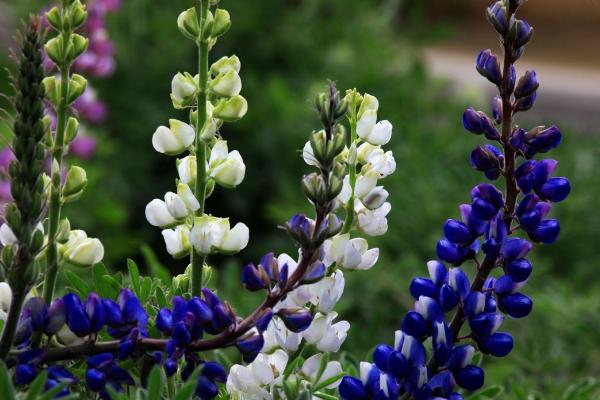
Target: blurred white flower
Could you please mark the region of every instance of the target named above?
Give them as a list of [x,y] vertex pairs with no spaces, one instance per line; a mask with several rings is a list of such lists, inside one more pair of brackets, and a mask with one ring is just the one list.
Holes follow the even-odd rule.
[[247,366],[237,365],[232,366],[229,373],[226,388],[228,393],[232,399],[245,400],[270,400],[273,398],[272,391],[275,385],[281,384],[283,377],[283,373],[287,364],[289,356],[284,350],[279,350],[270,355],[259,354],[255,360]]
[[82,266],[90,266],[100,262],[103,258],[104,254],[104,247],[98,238],[88,238],[86,233],[82,230],[74,230],[70,232],[69,240],[63,245],[64,249],[64,257],[74,264]]
[[238,223],[232,228],[230,228],[229,218],[220,218],[207,215],[195,218],[195,220],[190,235],[190,241],[194,248],[198,253],[206,255],[217,252],[224,254],[235,254],[247,246],[249,239],[249,229],[244,223]]
[[[358,238],[350,239],[350,234],[341,234],[335,236],[331,239],[327,240],[323,245],[324,256],[323,261],[326,266],[336,263],[338,267],[354,270],[363,270],[370,269],[377,261],[379,254],[379,248],[368,249],[368,242],[362,238]],[[360,214],[359,216],[359,225],[360,223]]]
[[332,325],[333,320],[337,317],[337,312],[332,312],[328,314],[324,314],[318,313],[314,318],[309,328],[301,333],[302,335],[309,344],[314,344],[318,350],[326,352],[337,352],[347,337],[347,333],[350,328],[350,324],[346,321],[340,321]]

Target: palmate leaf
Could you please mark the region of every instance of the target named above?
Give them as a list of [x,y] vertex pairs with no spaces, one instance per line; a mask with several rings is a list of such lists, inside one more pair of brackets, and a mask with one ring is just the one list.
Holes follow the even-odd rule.
[[129,259],[127,261],[127,265],[132,286],[132,288],[136,296],[143,302],[140,295],[141,291],[140,279],[139,270],[136,263],[133,260]]
[[154,366],[150,372],[148,380],[147,397],[148,400],[160,400],[162,391],[163,382],[163,378],[161,370],[158,366]]
[[74,290],[78,293],[81,298],[86,298],[91,291],[91,288],[80,278],[74,273],[70,271],[66,271],[65,276],[71,285]]

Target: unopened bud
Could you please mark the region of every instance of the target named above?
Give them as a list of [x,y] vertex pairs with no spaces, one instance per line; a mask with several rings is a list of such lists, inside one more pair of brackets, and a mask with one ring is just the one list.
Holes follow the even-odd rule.
[[381,186],[378,186],[373,189],[364,197],[362,201],[366,208],[373,210],[377,209],[384,204],[390,194]]
[[179,29],[182,34],[186,37],[192,40],[197,40],[200,35],[200,29],[196,12],[195,8],[192,7],[183,12],[178,16],[177,23]]
[[76,166],[71,166],[67,174],[66,181],[64,186],[62,190],[62,194],[67,202],[77,200],[83,194],[83,190],[87,184],[87,178],[85,170],[83,168]]
[[231,20],[229,12],[223,9],[218,9],[215,11],[214,22],[212,28],[211,36],[216,38],[225,34],[230,28],[231,24]]
[[75,1],[70,9],[70,25],[71,29],[75,30],[79,28],[86,21],[87,17],[87,12],[85,8],[79,0]]
[[73,74],[69,84],[68,103],[70,104],[72,103],[83,94],[87,86],[87,80],[82,76],[78,74]]
[[246,114],[248,109],[248,105],[246,99],[239,95],[226,99],[221,100],[216,106],[213,111],[213,116],[226,122],[232,122],[236,121],[240,119]]
[[88,47],[88,39],[78,34],[72,34],[70,40],[70,50],[68,56],[69,61],[74,60],[86,51]]
[[48,22],[50,26],[54,28],[55,30],[60,31],[62,30],[63,24],[62,16],[59,9],[55,6],[56,7],[51,8],[45,15]]
[[73,140],[74,140],[77,134],[79,126],[79,123],[77,119],[73,117],[69,117],[67,124],[65,133],[66,137],[66,142],[69,143]]

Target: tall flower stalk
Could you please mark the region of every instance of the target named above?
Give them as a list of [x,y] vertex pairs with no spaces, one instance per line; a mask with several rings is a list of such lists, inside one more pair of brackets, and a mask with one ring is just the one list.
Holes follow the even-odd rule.
[[36,281],[39,268],[34,259],[44,244],[43,230],[39,225],[44,204],[42,171],[44,154],[43,140],[45,131],[42,120],[44,91],[40,28],[38,18],[32,18],[22,38],[18,72],[14,85],[16,91],[14,103],[17,114],[13,128],[13,149],[16,160],[11,163],[8,169],[11,180],[11,186],[14,202],[9,205],[6,211],[6,223],[3,227],[3,248],[1,253],[2,265],[12,292],[12,299],[0,341],[0,359],[4,359],[12,346],[25,297]]
[[[516,114],[530,109],[534,105],[539,85],[535,71],[526,71],[518,81],[515,65],[534,32],[527,22],[516,17],[516,13],[522,2],[518,0],[500,0],[487,8],[487,17],[499,35],[504,53],[503,62],[490,50],[484,50],[477,56],[476,67],[478,72],[497,87],[499,93],[492,101],[492,117],[470,107],[463,115],[464,129],[501,145],[501,150],[491,144],[478,145],[471,153],[471,164],[491,181],[501,177],[505,187],[504,195],[490,183],[481,183],[471,190],[471,204],[460,205],[461,220],[450,219],[443,225],[444,238],[437,243],[438,259],[427,262],[430,278],[414,278],[409,291],[416,300],[414,310],[407,313],[402,323],[402,329],[396,332],[394,345],[380,344],[375,350],[372,363],[360,363],[360,378],[345,377],[339,389],[342,399],[462,399],[460,389],[473,392],[484,385],[484,370],[472,360],[476,349],[483,354],[499,357],[507,356],[513,350],[513,339],[510,334],[498,331],[505,317],[522,318],[529,314],[533,305],[532,300],[521,292],[532,271],[532,265],[526,257],[534,244],[551,244],[557,239],[560,229],[559,221],[547,218],[553,203],[563,201],[570,193],[570,182],[564,177],[551,177],[558,163],[550,159],[534,160],[536,155],[550,151],[560,144],[562,134],[555,126],[534,128],[527,132],[513,122]],[[474,263],[475,273],[471,281],[460,266],[468,262]],[[431,343],[432,353],[427,362],[426,341]],[[454,266],[448,269],[443,262]]]

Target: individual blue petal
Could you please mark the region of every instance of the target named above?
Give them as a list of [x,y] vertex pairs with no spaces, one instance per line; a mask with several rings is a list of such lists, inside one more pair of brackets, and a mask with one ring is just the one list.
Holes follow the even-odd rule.
[[216,384],[206,377],[201,375],[198,379],[198,382],[195,390],[195,394],[202,400],[208,400],[212,399],[216,397],[218,393],[218,388]]
[[496,280],[494,288],[495,293],[500,296],[505,296],[514,292],[520,288],[520,285],[518,285],[511,279],[509,275],[504,275]]
[[84,310],[82,306],[75,306],[68,315],[67,319],[70,330],[78,336],[83,337],[89,335],[91,331],[91,324],[88,316]]
[[497,213],[499,209],[493,203],[481,198],[477,198],[473,200],[472,206],[472,210],[475,217],[481,220],[488,221],[492,219]]
[[197,297],[194,297],[188,301],[187,306],[187,310],[193,313],[196,318],[202,326],[208,326],[212,323],[213,314],[212,310],[206,302]]
[[230,308],[223,304],[218,304],[212,309],[213,313],[213,328],[219,332],[224,330],[231,326],[235,321],[235,317],[232,313]]
[[444,312],[447,312],[453,309],[458,303],[460,299],[458,293],[447,284],[443,284],[440,290],[439,301],[441,306]]
[[436,285],[430,279],[424,278],[414,278],[410,286],[410,292],[413,297],[417,299],[421,296],[425,296],[433,298],[438,298],[438,289]]
[[119,305],[115,301],[108,299],[103,299],[102,301],[104,306],[106,318],[106,323],[109,327],[117,328],[124,324],[122,313]]
[[468,204],[463,204],[459,206],[462,221],[464,222],[475,235],[480,235],[484,234],[487,228],[488,222],[477,218],[476,218],[474,214],[472,209],[472,205]]
[[221,304],[220,300],[211,290],[207,288],[203,288],[202,290],[203,298],[204,296],[204,301],[208,304],[210,308],[213,308],[219,304]]
[[461,388],[471,391],[474,391],[479,389],[483,386],[484,382],[484,371],[479,367],[474,365],[470,365],[460,369],[456,375],[455,373],[456,381]]
[[172,337],[178,347],[183,347],[187,345],[191,342],[191,334],[189,329],[185,322],[181,321],[175,325],[173,330]]
[[223,383],[227,382],[227,373],[223,366],[218,363],[209,361],[204,363],[202,370],[202,374],[211,380]]
[[530,238],[534,241],[539,243],[550,244],[555,242],[560,232],[560,225],[558,221],[554,219],[549,219],[541,222],[535,230],[529,233]]
[[177,372],[178,366],[177,361],[171,358],[167,358],[164,365],[165,372],[167,376],[171,376],[175,374]]
[[470,317],[480,313],[484,311],[486,298],[485,294],[479,291],[475,291],[470,293],[465,300],[464,305],[464,312],[466,316]]
[[301,332],[305,330],[309,327],[312,322],[313,317],[310,311],[303,309],[295,310],[283,309],[278,312],[278,315],[282,320],[287,328],[293,332]]
[[521,258],[525,257],[532,247],[531,243],[524,239],[518,238],[510,238],[504,241],[502,248],[502,253],[506,261],[509,262]]
[[403,354],[399,351],[393,351],[389,357],[388,368],[388,372],[394,376],[399,379],[405,378],[409,371],[409,365],[406,359]]
[[244,288],[250,291],[256,291],[264,289],[268,287],[266,271],[260,265],[258,269],[253,263],[248,263],[242,270],[242,284]]
[[426,358],[426,354],[425,349],[422,343],[416,338],[409,335],[405,335],[404,340],[402,346],[401,352],[411,366],[420,366],[425,364]]
[[472,234],[469,228],[463,223],[459,221],[452,219],[448,219],[445,224],[443,228],[445,237],[451,242],[457,244],[467,244],[472,242],[475,238]]
[[368,395],[361,381],[357,378],[350,376],[344,376],[338,388],[339,393],[342,399],[343,400],[368,400]]
[[552,177],[540,187],[537,192],[539,196],[543,198],[552,202],[560,202],[567,198],[570,193],[571,189],[570,183],[568,179],[563,177]]
[[445,365],[445,368],[454,371],[465,367],[470,363],[475,352],[475,348],[470,345],[458,345],[453,348],[449,358]]
[[441,396],[445,397],[449,396],[452,392],[456,384],[455,380],[452,374],[448,371],[441,371],[432,377],[427,384],[437,396]]
[[504,357],[512,351],[514,345],[512,336],[506,333],[497,332],[489,337],[479,342],[481,351],[487,354],[490,354],[496,357]]
[[376,366],[381,370],[387,372],[389,367],[389,361],[390,357],[394,350],[391,346],[384,344],[379,344],[375,349],[373,355],[373,360]]
[[494,312],[485,312],[472,317],[469,320],[469,325],[475,337],[486,337],[490,336],[496,332],[503,322],[504,318],[501,314]]
[[531,273],[532,269],[532,265],[528,260],[524,258],[520,258],[510,262],[506,266],[506,272],[514,282],[521,282],[526,281],[529,277]]
[[86,370],[86,382],[90,390],[97,392],[105,387],[106,381],[106,377],[104,373],[96,369],[91,368]]
[[435,260],[427,261],[427,266],[429,273],[431,279],[434,284],[439,287],[447,281],[448,271],[444,264],[439,261]]
[[404,318],[402,322],[402,331],[409,335],[421,338],[422,337],[428,334],[430,330],[429,326],[423,316],[417,312],[409,311]]
[[533,303],[529,297],[520,293],[514,293],[506,296],[500,297],[498,304],[500,309],[501,310],[509,315],[514,318],[521,318],[526,316],[532,311]]
[[15,382],[19,385],[25,385],[30,383],[34,380],[37,375],[37,369],[35,366],[28,364],[18,364],[15,369]]
[[489,203],[497,210],[498,210],[504,206],[504,202],[502,194],[496,187],[490,184],[486,183],[482,183],[475,186],[471,191],[471,196],[473,201],[480,199],[484,200]]
[[172,322],[173,324],[172,315],[170,310],[166,308],[161,308],[156,317],[156,328],[160,331],[164,333],[170,333],[173,327]]
[[146,311],[136,296],[128,289],[121,289],[119,296],[119,302],[121,307],[123,318],[128,324],[137,324],[140,329],[145,330],[146,328],[148,317]]
[[62,297],[64,302],[67,318],[73,308],[78,307],[82,307],[83,305],[82,301],[81,300],[76,294],[72,293],[69,293]]
[[187,309],[187,301],[180,296],[174,296],[172,299],[172,319],[174,325],[184,319],[188,310]]
[[420,296],[415,305],[415,309],[427,322],[439,321],[443,319],[443,312],[440,305],[436,300],[429,297],[424,296]]
[[85,305],[85,309],[89,319],[91,332],[98,333],[104,326],[106,321],[106,317],[103,303],[99,296],[96,293],[92,292],[88,295]]
[[453,268],[449,270],[448,281],[448,285],[458,293],[461,299],[465,299],[470,291],[470,283],[468,278],[466,274],[459,268]]
[[87,362],[87,367],[94,369],[103,369],[114,362],[114,356],[110,353],[101,353],[96,355],[88,357]]
[[446,239],[443,239],[438,242],[437,247],[437,254],[439,258],[447,262],[454,264],[460,264],[465,260],[468,255],[468,249],[464,247],[455,244]]

